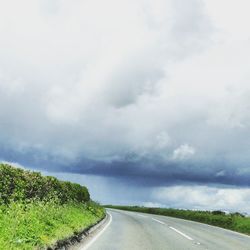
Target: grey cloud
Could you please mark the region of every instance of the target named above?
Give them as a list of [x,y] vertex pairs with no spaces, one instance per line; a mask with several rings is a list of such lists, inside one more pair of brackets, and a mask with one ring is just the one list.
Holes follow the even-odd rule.
[[17,154],[16,151],[12,151],[8,148],[1,148],[1,152],[9,161],[18,162],[23,165],[35,169],[42,170],[46,169],[51,172],[58,173],[72,173],[86,175],[92,175],[115,178],[121,182],[133,185],[139,187],[163,187],[184,184],[201,184],[220,185],[220,184],[245,187],[249,186],[250,180],[250,172],[247,165],[241,165],[237,162],[230,162],[227,160],[219,158],[216,161],[214,158],[196,161],[188,159],[184,161],[166,160],[157,156],[153,157],[139,156],[133,153],[128,153],[122,158],[104,159],[96,160],[85,158],[78,158],[70,161],[66,158],[47,152],[43,154],[36,151],[38,150],[31,150]]
[[73,174],[53,173],[55,175],[59,178],[69,180],[83,184],[87,184],[91,190],[92,198],[106,204],[135,205],[140,205],[152,207],[165,207],[189,209],[210,210],[218,210],[218,209],[229,212],[235,212],[250,213],[250,205],[249,201],[250,193],[250,188],[233,187],[222,185],[202,185],[178,184],[162,187],[139,186],[134,184],[111,177],[107,178],[97,176]]

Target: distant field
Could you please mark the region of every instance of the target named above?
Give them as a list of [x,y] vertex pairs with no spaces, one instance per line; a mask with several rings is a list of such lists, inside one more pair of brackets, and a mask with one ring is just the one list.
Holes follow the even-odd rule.
[[55,244],[58,241],[69,237],[96,223],[105,216],[105,209],[90,200],[88,189],[77,184],[60,181],[53,177],[44,177],[39,173],[27,171],[9,166],[5,164],[0,164],[0,249],[6,250],[15,249],[44,249]]
[[145,213],[149,213],[154,214],[174,217],[179,218],[195,221],[208,224],[243,233],[250,235],[250,218],[243,215],[239,213],[227,214],[221,211],[201,211],[183,210],[164,208],[154,208],[134,206],[120,206],[106,205],[105,207],[109,208],[113,208],[130,211],[135,211]]

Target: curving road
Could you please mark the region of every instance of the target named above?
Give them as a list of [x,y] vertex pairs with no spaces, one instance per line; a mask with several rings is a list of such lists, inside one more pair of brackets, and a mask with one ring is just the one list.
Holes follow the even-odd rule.
[[237,233],[227,230],[199,223],[169,217],[147,214],[110,209],[108,209],[109,217],[107,223],[100,228],[94,235],[90,235],[83,245],[78,248],[80,250],[160,250],[250,250],[250,237],[242,234]]

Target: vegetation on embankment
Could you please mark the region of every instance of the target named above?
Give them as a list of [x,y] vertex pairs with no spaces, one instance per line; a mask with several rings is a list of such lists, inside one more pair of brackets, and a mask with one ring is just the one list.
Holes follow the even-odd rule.
[[67,238],[85,229],[94,224],[105,216],[105,210],[97,204],[91,201],[89,193],[87,188],[80,185],[68,182],[60,181],[53,177],[44,177],[39,173],[27,171],[4,164],[0,164],[0,249],[44,249],[55,244],[59,240]]
[[220,227],[243,233],[250,235],[250,217],[246,217],[239,213],[235,213],[227,214],[221,211],[200,211],[186,210],[166,208],[152,208],[148,207],[130,206],[118,206],[108,205],[104,207],[113,208],[123,210],[140,212],[173,217],[199,222]]
[[60,181],[54,177],[50,176],[43,176],[38,172],[33,172],[24,170],[19,168],[15,168],[9,165],[5,164],[0,164],[0,204],[7,204],[13,201],[26,201],[36,199],[34,200],[46,201],[52,199],[57,199],[60,203],[64,204],[70,202],[86,202],[90,200],[90,196],[87,188],[77,184],[64,181]]

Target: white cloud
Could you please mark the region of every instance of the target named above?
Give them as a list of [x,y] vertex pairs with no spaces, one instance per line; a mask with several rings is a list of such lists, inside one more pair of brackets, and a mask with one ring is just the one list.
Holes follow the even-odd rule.
[[149,207],[164,207],[165,205],[160,203],[150,202],[144,202],[143,201],[142,206]]
[[184,144],[182,145],[176,149],[174,150],[173,155],[173,159],[176,160],[183,160],[187,159],[191,157],[195,154],[196,150],[191,146],[187,144]]
[[206,0],[205,3],[209,12],[209,14],[214,21],[217,25],[217,27],[230,37],[236,39],[241,39],[250,35],[246,32],[247,28],[247,25],[249,21],[249,16],[247,10],[249,6],[249,1],[245,0],[240,0],[236,2],[232,0],[222,0],[218,1],[214,0]]
[[226,188],[220,187],[198,186],[176,186],[172,187],[159,188],[155,189],[152,196],[157,201],[170,207],[185,208],[192,208],[206,210],[217,210],[219,209],[225,211],[237,211],[250,213],[250,188]]
[[[118,1],[110,0],[105,2],[95,1],[66,1],[44,2],[37,0],[33,1],[27,0],[23,1],[11,0],[0,5],[0,47],[5,49],[0,50],[0,85],[1,101],[0,119],[6,122],[0,124],[2,133],[1,140],[10,145],[23,150],[39,146],[40,150],[44,150],[56,155],[61,152],[63,157],[71,159],[83,154],[92,157],[112,155],[138,148],[144,148],[146,143],[156,139],[159,151],[168,142],[159,141],[162,131],[167,134],[163,113],[169,113],[165,106],[156,99],[161,96],[159,90],[173,80],[165,78],[170,63],[198,53],[197,48],[206,47],[211,31],[209,19],[203,12],[203,5],[197,0],[191,0],[192,9],[188,4],[184,9],[180,7],[186,1],[140,1]],[[188,22],[188,33],[184,31]],[[152,118],[148,115],[153,111]]]

